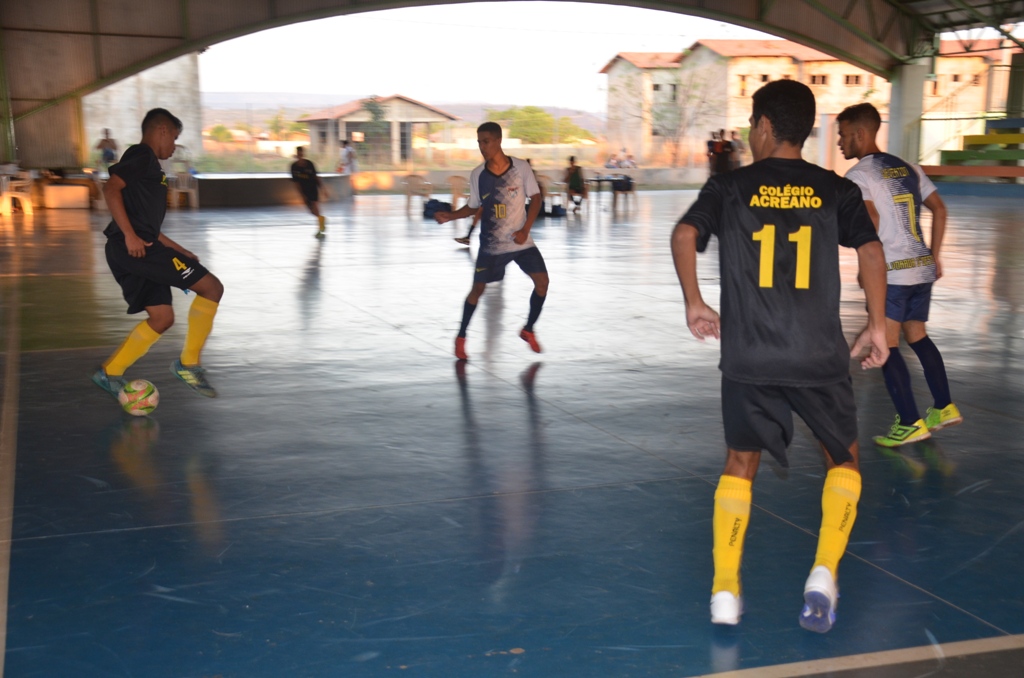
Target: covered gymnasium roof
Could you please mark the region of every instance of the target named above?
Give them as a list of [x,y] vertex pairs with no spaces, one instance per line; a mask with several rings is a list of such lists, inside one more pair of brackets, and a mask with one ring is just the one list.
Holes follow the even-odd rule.
[[[455,3],[461,0],[254,0],[72,0],[6,0],[0,4],[0,161],[13,158],[15,133],[19,141],[22,160],[37,165],[67,165],[68,147],[83,147],[81,138],[69,143],[66,135],[79,128],[79,101],[82,96],[165,61],[246,34],[302,21],[383,9]],[[1024,19],[1024,0],[715,0],[636,0],[634,6],[695,15],[758,29],[800,43],[887,77],[896,65],[934,52],[933,36],[938,32],[987,26],[996,27]]]

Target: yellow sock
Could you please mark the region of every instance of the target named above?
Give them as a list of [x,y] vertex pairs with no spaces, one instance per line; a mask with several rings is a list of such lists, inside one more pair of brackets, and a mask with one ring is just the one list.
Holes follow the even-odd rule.
[[188,316],[188,325],[184,346],[180,358],[183,365],[190,366],[198,365],[200,361],[200,353],[212,329],[213,323],[219,304],[203,297],[197,296],[190,308]]
[[739,597],[740,591],[739,573],[742,556],[744,539],[749,520],[752,497],[752,482],[735,476],[722,475],[716,490],[713,521],[713,556],[715,573],[712,590],[712,595],[721,591],[728,591]]
[[862,483],[860,474],[856,471],[844,468],[834,468],[827,473],[822,495],[822,519],[816,556],[814,566],[822,565],[828,568],[835,579],[839,562],[845,552],[851,530],[855,522]]
[[106,373],[111,376],[122,376],[130,366],[148,352],[149,348],[160,338],[161,334],[152,329],[146,321],[142,321],[129,334],[121,345],[102,365]]

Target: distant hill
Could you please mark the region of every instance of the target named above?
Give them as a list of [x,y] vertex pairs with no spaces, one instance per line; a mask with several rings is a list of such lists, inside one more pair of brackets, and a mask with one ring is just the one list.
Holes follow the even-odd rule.
[[203,109],[224,109],[245,110],[250,107],[253,109],[306,108],[317,110],[344,103],[360,98],[365,95],[339,95],[249,92],[200,92]]
[[[231,126],[237,123],[248,123],[263,128],[273,116],[282,110],[287,120],[298,120],[303,115],[361,98],[368,95],[338,95],[252,92],[201,92],[204,128],[219,124]],[[464,124],[478,124],[486,120],[487,110],[506,110],[515,104],[467,103],[447,103],[430,101],[426,103],[458,116]],[[540,106],[555,118],[568,117],[577,125],[599,135],[604,133],[606,126],[604,117],[597,113],[550,106]]]

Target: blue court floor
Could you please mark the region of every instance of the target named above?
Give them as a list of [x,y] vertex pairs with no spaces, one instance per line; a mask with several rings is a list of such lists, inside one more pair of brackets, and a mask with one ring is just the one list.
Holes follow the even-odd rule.
[[[788,471],[765,462],[756,484],[743,573],[747,613],[736,629],[709,624],[712,496],[723,462],[717,345],[690,338],[668,248],[670,229],[697,192],[643,192],[629,211],[609,212],[607,198],[580,217],[539,222],[533,233],[551,272],[551,289],[536,332],[545,352],[537,356],[517,337],[528,308],[530,281],[513,266],[504,282],[489,286],[468,333],[469,364],[458,365],[450,353],[477,252],[452,242],[468,223],[441,226],[406,214],[404,196],[357,196],[353,203],[327,205],[328,236],[317,241],[313,218],[296,207],[169,213],[165,232],[200,255],[227,288],[203,361],[221,397],[211,401],[192,394],[167,371],[182,345],[190,296],[174,292],[179,323],[128,373],[159,387],[162,403],[150,418],[128,418],[88,377],[133,326],[103,257],[105,215],[58,209],[0,220],[2,423],[0,434],[0,592],[6,613],[4,675],[12,677],[315,676],[692,676],[725,672],[740,676],[852,675],[1024,675],[1024,319],[1024,246],[1019,200],[951,198],[944,278],[936,287],[930,331],[943,356],[965,423],[906,450],[882,452],[869,441],[889,427],[894,413],[879,370],[853,373],[861,430],[864,491],[850,549],[840,569],[839,623],[824,637],[798,627],[803,583],[813,560],[824,471],[810,433],[799,423]],[[852,336],[865,319],[853,252],[844,261],[843,324]],[[717,305],[717,254],[700,259],[705,296]],[[919,365],[905,347],[921,409],[931,404]]]

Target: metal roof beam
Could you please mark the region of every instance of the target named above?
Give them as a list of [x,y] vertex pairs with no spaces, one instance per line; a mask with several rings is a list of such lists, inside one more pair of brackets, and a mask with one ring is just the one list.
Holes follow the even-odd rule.
[[974,7],[965,3],[961,0],[947,0],[952,4],[987,26],[995,29],[1005,37],[1013,42],[1019,47],[1024,49],[1024,43],[1002,27],[1001,20],[994,17],[987,17]]

